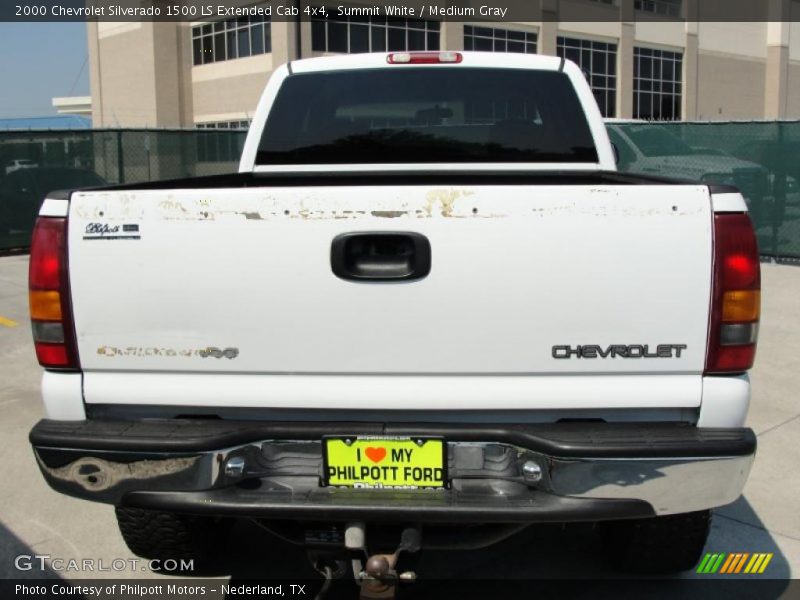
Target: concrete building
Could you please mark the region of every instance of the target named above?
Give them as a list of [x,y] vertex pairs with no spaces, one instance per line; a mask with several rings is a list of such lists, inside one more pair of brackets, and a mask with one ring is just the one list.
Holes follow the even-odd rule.
[[800,21],[800,2],[793,0],[769,0],[769,22],[696,22],[698,0],[531,0],[541,20],[522,23],[448,22],[340,17],[319,21],[290,22],[253,17],[205,23],[88,23],[92,114],[95,127],[177,127],[244,128],[251,118],[267,78],[275,67],[290,60],[334,53],[418,49],[511,51],[566,56],[583,67],[605,116],[627,118],[705,120],[800,118]]

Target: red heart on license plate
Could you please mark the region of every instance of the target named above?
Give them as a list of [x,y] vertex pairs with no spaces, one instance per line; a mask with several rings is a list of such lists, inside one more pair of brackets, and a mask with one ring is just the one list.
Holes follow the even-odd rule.
[[385,458],[386,454],[386,449],[377,447],[367,447],[365,450],[365,455],[372,461],[376,463],[380,462]]

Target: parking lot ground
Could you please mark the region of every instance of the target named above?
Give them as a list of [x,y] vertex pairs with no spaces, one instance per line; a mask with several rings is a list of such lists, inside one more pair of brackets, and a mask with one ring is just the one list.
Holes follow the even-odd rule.
[[[0,257],[0,441],[0,578],[60,577],[66,579],[109,577],[166,578],[148,571],[59,571],[49,562],[46,571],[15,569],[15,557],[24,554],[44,554],[66,560],[91,558],[109,564],[115,559],[134,559],[119,535],[111,507],[65,497],[49,489],[39,473],[27,440],[28,430],[44,415],[39,395],[40,370],[34,358],[27,315],[27,256]],[[800,493],[800,410],[800,267],[763,265],[763,313],[757,363],[752,375],[754,393],[748,421],[759,437],[759,452],[743,497],[731,505],[716,510],[707,552],[771,552],[775,555],[763,577],[786,579],[800,575],[800,519],[797,512]],[[536,526],[494,547],[475,551],[427,551],[418,568],[419,577],[512,579],[543,578],[606,578],[618,575],[608,570],[598,546],[598,535],[591,525],[553,526]],[[235,580],[256,577],[306,578],[314,576],[301,551],[276,540],[266,532],[239,522],[222,553]],[[709,577],[688,573],[677,579]]]

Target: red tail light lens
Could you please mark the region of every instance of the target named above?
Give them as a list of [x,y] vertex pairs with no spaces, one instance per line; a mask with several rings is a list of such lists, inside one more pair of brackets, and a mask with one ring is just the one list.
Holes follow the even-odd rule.
[[42,366],[49,369],[70,370],[79,370],[79,364],[73,324],[68,281],[67,262],[67,245],[66,218],[40,217],[36,222],[32,236],[29,272],[29,301],[35,350],[39,361]]
[[754,361],[760,314],[760,269],[759,256],[754,229],[748,215],[744,213],[716,214],[714,218],[714,265],[711,314],[709,326],[709,341],[705,372],[710,373],[743,372],[752,367]]

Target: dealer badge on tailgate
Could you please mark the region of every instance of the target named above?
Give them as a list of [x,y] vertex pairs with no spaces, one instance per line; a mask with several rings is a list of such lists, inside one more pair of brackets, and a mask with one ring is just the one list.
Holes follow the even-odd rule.
[[390,488],[410,489],[447,487],[447,457],[445,441],[439,438],[406,438],[338,436],[323,438],[324,473],[322,479],[323,485],[362,488]]

